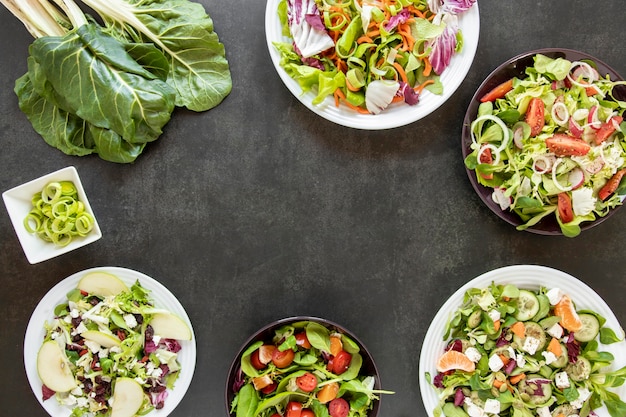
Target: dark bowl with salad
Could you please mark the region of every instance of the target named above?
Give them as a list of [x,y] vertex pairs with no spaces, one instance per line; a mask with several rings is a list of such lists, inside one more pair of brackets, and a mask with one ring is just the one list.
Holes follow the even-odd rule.
[[462,155],[471,184],[483,202],[498,216],[518,229],[544,235],[562,235],[573,237],[607,219],[620,207],[626,193],[626,181],[621,181],[626,171],[626,123],[623,119],[626,109],[626,86],[621,76],[607,64],[585,52],[556,48],[545,48],[524,53],[509,59],[494,70],[478,88],[467,109],[462,128]]
[[262,417],[285,416],[313,417],[323,415],[334,417],[344,417],[348,415],[374,417],[378,414],[381,394],[392,394],[392,392],[382,390],[379,373],[373,358],[363,343],[347,329],[331,321],[315,317],[297,316],[278,320],[263,327],[248,338],[235,357],[229,371],[225,391],[226,412],[231,416],[242,417]]

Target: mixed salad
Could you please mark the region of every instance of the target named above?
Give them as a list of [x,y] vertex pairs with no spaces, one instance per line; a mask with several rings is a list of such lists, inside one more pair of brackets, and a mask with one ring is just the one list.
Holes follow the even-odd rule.
[[609,389],[622,385],[626,377],[626,367],[613,371],[605,370],[615,361],[612,353],[601,350],[601,346],[623,341],[613,330],[605,326],[606,319],[594,311],[576,309],[569,295],[557,288],[541,288],[536,291],[521,289],[511,284],[504,285],[492,283],[487,289],[472,288],[465,293],[463,303],[454,313],[447,325],[444,338],[448,343],[437,364],[437,375],[427,377],[439,394],[440,402],[434,411],[435,417],[579,417],[598,416],[594,411],[604,405],[612,417],[626,416],[626,403]]
[[[80,284],[67,294],[67,301],[54,307],[54,320],[45,323],[45,338],[38,355],[38,373],[43,382],[42,393],[44,401],[54,398],[62,405],[71,408],[70,417],[144,415],[152,410],[162,408],[181,371],[178,356],[182,346],[177,339],[162,337],[155,331],[157,316],[170,313],[155,307],[149,297],[149,292],[137,281],[128,289],[115,275],[99,274],[95,278],[101,281],[88,285],[95,291],[83,290]],[[135,403],[134,409],[127,403]],[[115,410],[116,405],[124,410]],[[122,291],[108,291],[117,288]],[[53,368],[60,365],[60,369]]]
[[394,101],[416,106],[420,93],[425,89],[439,95],[444,89],[439,77],[449,65],[453,55],[462,49],[463,39],[458,22],[459,15],[470,9],[476,0],[347,0],[280,0],[278,12],[285,36],[291,38],[291,42],[273,42],[281,57],[280,65],[306,92],[317,89],[313,104],[319,104],[332,95],[338,107],[341,103],[360,113],[379,114]]
[[243,352],[232,389],[235,394],[230,410],[238,417],[318,417],[322,416],[339,417],[366,417],[381,394],[393,392],[375,389],[375,376],[365,375],[362,367],[363,361],[359,346],[345,334],[313,321],[302,321],[284,325],[276,329],[271,340],[259,341],[252,344]]
[[465,165],[475,172],[478,183],[493,189],[492,199],[503,210],[508,210],[518,214],[523,223],[517,229],[522,230],[532,227],[548,216],[555,216],[564,236],[573,237],[579,235],[581,223],[596,220],[621,204],[626,193],[626,184],[621,180],[626,172],[626,125],[623,120],[626,109],[626,102],[614,95],[615,87],[624,88],[624,83],[599,74],[593,61],[569,61],[538,54],[534,56],[534,65],[527,67],[523,78],[513,78],[501,84],[482,97],[476,118],[471,124],[471,153],[465,158]]

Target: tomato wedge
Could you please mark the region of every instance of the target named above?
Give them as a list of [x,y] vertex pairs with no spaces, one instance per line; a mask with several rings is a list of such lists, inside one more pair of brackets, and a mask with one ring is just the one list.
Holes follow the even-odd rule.
[[317,386],[318,381],[316,376],[310,372],[306,372],[306,373],[296,378],[296,384],[302,391],[309,392],[313,391]]
[[506,94],[513,89],[513,79],[504,82],[497,86],[491,90],[480,99],[481,102],[485,102],[494,101],[499,98],[503,98]]
[[571,198],[568,193],[564,192],[558,194],[558,200],[557,204],[558,212],[559,217],[563,223],[569,223],[574,219],[574,215],[572,205]]
[[545,124],[545,106],[543,102],[540,98],[535,97],[531,99],[527,109],[525,119],[526,123],[530,126],[531,130],[531,136],[536,136],[540,133],[543,128]]
[[587,154],[591,148],[589,144],[582,140],[566,134],[558,133],[546,140],[546,145],[550,151],[554,153],[557,156],[582,156]]
[[615,192],[619,186],[621,181],[623,177],[626,173],[626,168],[623,168],[615,173],[609,180],[600,190],[598,194],[599,198],[603,201],[605,200]]
[[345,399],[341,398],[336,398],[330,402],[328,407],[329,409],[329,413],[331,417],[345,417],[349,414],[350,407],[348,403]]
[[612,135],[616,130],[616,126],[618,126],[624,119],[620,116],[613,116],[611,119],[601,125],[599,129],[595,133],[595,142],[598,146]]
[[284,368],[290,365],[293,361],[295,354],[292,349],[287,349],[283,351],[276,349],[273,353],[272,357],[272,361],[275,366],[279,368]]
[[286,417],[301,417],[302,409],[303,407],[301,403],[295,401],[291,401],[287,404],[286,411]]

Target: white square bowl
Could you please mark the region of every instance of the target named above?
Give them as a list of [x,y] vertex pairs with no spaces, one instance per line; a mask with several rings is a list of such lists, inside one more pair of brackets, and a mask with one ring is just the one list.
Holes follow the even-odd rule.
[[[38,263],[71,251],[91,243],[101,238],[102,234],[95,216],[90,205],[75,167],[71,166],[46,175],[6,191],[2,195],[6,207],[14,228],[28,261],[32,264]],[[23,221],[32,208],[32,196],[41,191],[44,186],[53,181],[71,181],[76,187],[79,199],[84,205],[85,209],[94,219],[94,226],[91,232],[83,237],[74,237],[67,246],[58,246],[50,242],[46,242],[34,234],[29,233],[24,226]]]

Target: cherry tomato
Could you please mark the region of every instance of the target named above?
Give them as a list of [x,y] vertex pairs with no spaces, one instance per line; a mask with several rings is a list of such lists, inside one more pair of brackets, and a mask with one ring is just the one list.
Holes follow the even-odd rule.
[[329,413],[331,417],[345,417],[348,415],[350,407],[348,403],[345,399],[341,398],[337,398],[332,400],[329,404],[328,409],[329,407]]
[[537,97],[533,97],[528,106],[525,119],[526,123],[530,126],[531,130],[531,136],[536,136],[540,133],[543,128],[545,124],[545,106],[542,100]]
[[261,389],[261,392],[266,395],[270,394],[275,391],[278,385],[276,382],[274,382],[269,385]]
[[339,375],[346,371],[348,368],[352,359],[352,355],[344,350],[341,350],[338,354],[333,357],[333,361],[331,373],[332,372],[336,374]]
[[252,353],[250,357],[250,361],[253,367],[257,370],[261,370],[265,368],[266,364],[261,363],[259,357],[259,350],[257,349]]
[[574,214],[573,212],[571,199],[568,193],[563,192],[558,194],[558,201],[557,205],[559,217],[563,223],[571,222],[574,218]]
[[[493,158],[492,153],[490,148],[485,148],[480,154],[479,163],[482,164],[492,164],[493,162]],[[493,178],[493,173],[489,173],[489,174],[481,172],[480,171],[480,175],[484,178],[488,180],[494,179]]]
[[296,384],[302,391],[309,392],[313,391],[317,386],[318,381],[315,375],[307,371],[306,373],[296,378]]
[[292,349],[287,349],[281,352],[279,349],[275,349],[272,356],[272,361],[276,367],[280,368],[284,368],[290,365],[293,361],[295,354]]
[[311,345],[306,335],[305,331],[295,334],[297,347],[298,346],[299,346],[306,349],[310,349]]
[[591,147],[585,141],[563,133],[558,133],[546,139],[546,147],[557,156],[584,156],[590,151]]
[[301,417],[303,407],[301,403],[295,401],[291,401],[287,404],[286,411],[286,417]]
[[315,417],[315,416],[314,412],[310,409],[306,408],[308,409],[303,409],[300,415],[300,417]]

